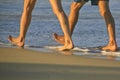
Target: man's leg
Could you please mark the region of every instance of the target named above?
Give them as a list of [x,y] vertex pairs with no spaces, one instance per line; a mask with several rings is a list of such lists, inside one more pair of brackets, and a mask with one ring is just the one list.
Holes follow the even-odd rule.
[[101,16],[105,19],[106,24],[109,36],[109,41],[108,45],[102,48],[104,50],[116,51],[117,50],[117,46],[115,34],[115,23],[112,15],[109,9],[109,1],[103,0],[99,0],[99,2],[98,3]]
[[31,21],[31,17],[32,11],[36,2],[36,0],[24,0],[24,5],[22,14],[20,24],[20,31],[19,36],[15,38],[11,36],[8,37],[8,40],[14,44],[20,47],[23,47],[24,45],[25,38],[29,25]]
[[[73,31],[78,20],[79,15],[79,11],[86,2],[83,0],[79,2],[74,2],[71,4],[70,13],[68,19],[69,23],[70,35],[72,36]],[[55,41],[57,41],[59,43],[64,44],[65,43],[64,36],[57,35],[56,33],[53,34]]]
[[59,49],[59,50],[64,51],[65,50],[69,50],[73,48],[74,47],[70,36],[69,26],[67,17],[64,11],[63,10],[61,3],[61,0],[49,0],[51,4],[53,11],[57,17],[59,21],[63,32],[65,37],[65,42],[64,46]]

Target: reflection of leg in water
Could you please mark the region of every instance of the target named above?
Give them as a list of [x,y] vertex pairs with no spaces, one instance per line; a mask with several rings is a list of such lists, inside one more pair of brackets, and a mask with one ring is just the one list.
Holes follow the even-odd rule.
[[73,55],[74,54],[70,51],[61,51],[60,53],[67,56]]

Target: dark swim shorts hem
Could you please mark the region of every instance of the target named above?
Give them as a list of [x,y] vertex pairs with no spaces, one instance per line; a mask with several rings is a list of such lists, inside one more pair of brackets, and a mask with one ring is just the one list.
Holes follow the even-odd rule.
[[[99,0],[84,0],[86,2],[91,1],[91,5],[98,5]],[[82,0],[74,0],[74,2],[79,2],[84,1]],[[105,0],[108,1],[110,0]]]
[[[98,2],[100,0],[84,0],[86,2],[90,1],[93,2]],[[81,2],[82,0],[74,0],[74,2]],[[105,0],[108,1],[110,0]]]
[[[83,0],[74,0],[74,2],[81,2]],[[88,2],[90,0],[85,0],[83,1]]]

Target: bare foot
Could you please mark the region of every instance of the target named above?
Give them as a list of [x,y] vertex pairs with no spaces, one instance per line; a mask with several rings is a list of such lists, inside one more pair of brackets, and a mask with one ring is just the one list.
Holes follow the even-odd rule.
[[68,45],[66,45],[64,46],[60,48],[59,47],[59,51],[68,51],[74,48],[72,47],[74,46]]
[[24,42],[22,42],[17,38],[15,38],[9,35],[8,37],[8,41],[15,45],[20,47],[24,47]]
[[59,51],[68,51],[74,48],[74,46],[72,42],[67,42],[63,47],[59,48]]
[[61,44],[65,44],[65,41],[64,36],[61,36],[55,33],[53,33],[53,37],[55,41]]
[[110,45],[109,43],[109,45],[102,47],[102,50],[115,52],[115,51],[119,50],[118,49],[117,45]]

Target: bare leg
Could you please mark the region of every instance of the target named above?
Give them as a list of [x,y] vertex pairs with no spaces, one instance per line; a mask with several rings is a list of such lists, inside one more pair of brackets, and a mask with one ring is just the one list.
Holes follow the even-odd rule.
[[65,37],[65,42],[64,46],[59,49],[59,50],[64,51],[65,50],[69,50],[73,48],[74,47],[70,36],[69,26],[67,17],[62,8],[61,1],[62,0],[49,0],[51,4],[53,11],[57,17],[59,21],[63,32]]
[[[70,34],[72,37],[72,34],[76,24],[77,24],[78,19],[79,15],[79,11],[85,3],[85,1],[80,1],[82,2],[74,2],[71,4],[70,13],[68,18],[69,22]],[[55,32],[53,35],[55,41],[61,44],[64,44],[65,42],[64,36],[57,35]]]
[[26,34],[30,23],[31,21],[31,17],[32,11],[36,2],[36,0],[24,0],[24,5],[23,12],[21,17],[20,26],[20,32],[19,36],[15,38],[11,36],[8,37],[8,40],[14,44],[20,47],[24,47],[24,43]]
[[110,2],[106,1],[101,0],[103,1],[100,0],[99,3],[99,7],[101,15],[105,20],[108,32],[109,36],[109,41],[108,45],[102,48],[103,50],[116,51],[117,49],[116,39],[115,34],[115,23],[112,15],[109,9],[109,3]]

